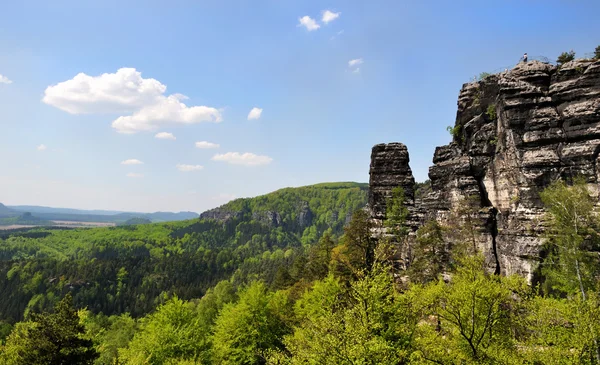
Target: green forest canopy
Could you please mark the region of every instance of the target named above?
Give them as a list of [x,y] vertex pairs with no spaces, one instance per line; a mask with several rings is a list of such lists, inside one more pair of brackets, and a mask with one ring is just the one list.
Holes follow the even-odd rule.
[[[44,364],[48,362],[82,364],[516,364],[599,364],[600,310],[598,256],[590,252],[597,247],[598,216],[584,181],[576,181],[572,187],[559,181],[545,190],[541,197],[547,209],[546,257],[542,263],[542,286],[529,286],[520,276],[505,277],[488,272],[485,258],[469,244],[476,228],[457,219],[448,227],[431,220],[417,231],[412,261],[417,269],[399,272],[392,259],[398,255],[398,244],[407,238],[406,232],[389,226],[392,237],[373,238],[373,223],[364,212],[365,190],[360,187],[329,189],[306,187],[304,192],[282,190],[270,196],[286,202],[273,201],[268,197],[236,201],[220,209],[241,213],[222,221],[206,221],[59,232],[33,231],[40,237],[11,237],[4,240],[26,239],[57,251],[44,251],[44,258],[35,259],[35,251],[21,251],[28,256],[12,262],[3,285],[18,283],[13,287],[31,298],[24,310],[25,320],[14,324],[6,320],[0,331],[6,339],[0,350],[1,364]],[[343,205],[335,198],[355,199],[357,210],[342,232],[336,229]],[[294,218],[314,197],[315,216],[303,230]],[[321,231],[320,197],[337,210],[337,219],[326,218],[327,228]],[[53,234],[80,241],[78,248],[54,245]],[[47,264],[48,273],[63,270],[65,277],[51,277],[52,283],[60,281],[59,290],[48,284],[41,262]],[[67,272],[80,274],[93,273],[96,281],[74,282]],[[269,209],[280,209],[281,220],[261,222]],[[391,209],[392,224],[401,225],[406,217],[401,210]],[[86,309],[74,312],[70,294],[74,295]],[[58,351],[47,338],[59,339],[65,345]],[[88,265],[53,265],[76,262],[85,257]],[[139,305],[137,314],[130,309],[111,305]],[[107,274],[108,281],[100,281],[94,272]],[[166,287],[180,290],[187,300],[174,290],[151,291]],[[460,213],[476,215],[477,207]],[[316,230],[317,241],[312,240],[311,227]],[[388,206],[399,207],[393,196]],[[104,307],[89,305],[98,299]],[[400,190],[394,196],[400,201],[403,195]],[[139,240],[144,243],[141,247],[130,243]],[[113,297],[105,299],[100,289]],[[20,254],[16,245],[11,254]],[[56,309],[48,312],[52,301]],[[346,195],[345,189],[357,190]]]

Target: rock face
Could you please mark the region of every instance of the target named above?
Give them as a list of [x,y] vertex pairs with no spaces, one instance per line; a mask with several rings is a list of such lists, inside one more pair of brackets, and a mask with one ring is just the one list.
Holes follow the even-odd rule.
[[[544,227],[542,221],[543,209],[539,194],[547,185],[556,180],[584,176],[592,192],[597,195],[600,176],[600,61],[576,60],[558,67],[535,61],[520,64],[510,71],[488,77],[481,81],[465,84],[460,92],[453,142],[449,145],[436,148],[429,172],[432,190],[423,200],[409,205],[413,219],[428,216],[443,221],[448,219],[448,214],[466,199],[475,197],[480,208],[482,239],[478,244],[495,270],[504,274],[516,273],[531,279],[537,265]],[[395,143],[375,146],[372,153],[370,206],[374,218],[382,220],[385,210],[385,198],[394,186],[403,186],[407,192],[413,179],[408,163],[408,152],[405,146]]]
[[222,222],[226,222],[232,219],[236,219],[242,217],[242,212],[236,211],[229,211],[216,208],[211,210],[206,211],[200,214],[199,219],[208,219]]
[[401,143],[391,143],[389,144],[379,144],[374,146],[372,150],[370,170],[369,195],[369,206],[374,218],[381,220],[385,219],[386,205],[386,201],[391,195],[393,187],[400,186],[404,189],[406,199],[405,204],[410,207],[414,207],[414,189],[415,181],[409,165],[409,155],[407,147]]

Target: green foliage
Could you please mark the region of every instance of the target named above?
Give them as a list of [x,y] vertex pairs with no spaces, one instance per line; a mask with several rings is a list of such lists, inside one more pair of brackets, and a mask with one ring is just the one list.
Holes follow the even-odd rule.
[[450,253],[448,250],[448,245],[445,241],[442,227],[436,220],[429,220],[421,227],[416,231],[416,243],[413,250],[413,258],[408,270],[408,275],[413,283],[424,283],[436,280],[440,274],[447,270],[447,265],[450,261]]
[[494,120],[497,119],[496,108],[497,107],[493,104],[491,104],[487,107],[486,114],[490,120]]
[[127,220],[119,225],[130,225],[149,224],[153,222],[151,220],[147,218],[136,217]]
[[481,72],[478,77],[478,80],[481,81],[486,79],[487,78],[493,74],[486,72]]
[[432,189],[431,184],[431,182],[428,178],[426,181],[422,182],[416,182],[415,185],[414,192],[415,200],[420,199],[421,199],[427,195],[431,190]]
[[529,333],[524,342],[525,356],[538,363],[548,364],[553,363],[576,364],[598,364],[594,360],[597,355],[595,351],[597,335],[600,331],[600,303],[596,292],[584,301],[580,295],[567,299],[536,297],[527,304],[524,321]]
[[117,363],[120,364],[122,359],[119,356],[119,351],[127,346],[132,339],[139,327],[138,323],[128,314],[107,317],[102,314],[94,315],[88,311],[80,311],[80,316],[85,327],[86,331],[86,337],[92,340],[99,355],[99,357],[94,364],[103,365],[113,364]]
[[450,126],[449,126],[446,128],[447,130],[453,138],[454,139],[460,142],[462,139],[462,127],[460,124],[456,124],[454,127]]
[[516,327],[516,318],[518,314],[518,301],[513,297],[525,295],[527,287],[523,279],[516,277],[502,277],[488,274],[485,269],[483,256],[463,257],[462,264],[455,273],[450,283],[440,282],[431,284],[423,288],[417,287],[413,288],[425,307],[425,316],[431,319],[419,323],[416,343],[417,357],[437,363],[504,363],[502,359],[512,358],[513,363],[519,362],[516,352],[516,342],[513,337],[513,331]]
[[332,251],[336,245],[331,235],[327,231],[320,240],[317,245],[315,245],[310,249],[306,266],[307,278],[314,280],[322,279],[327,276],[332,258]]
[[3,344],[6,338],[11,332],[13,328],[13,326],[8,323],[4,322],[5,321],[0,321],[0,346]]
[[119,356],[124,364],[166,364],[168,360],[179,359],[188,359],[199,360],[209,347],[207,339],[210,331],[210,327],[203,327],[192,305],[175,297],[166,303],[158,307],[156,311],[148,316],[141,322],[140,330],[136,332],[129,346],[125,349],[119,350]]
[[557,62],[558,65],[562,65],[563,64],[574,60],[575,58],[575,52],[572,50],[568,52],[564,52],[559,55],[556,62]]
[[280,363],[297,364],[393,364],[404,363],[408,358],[411,335],[416,322],[407,304],[395,290],[393,280],[389,273],[381,267],[377,267],[369,274],[354,283],[346,290],[336,279],[331,276],[319,282],[296,303],[295,310],[297,318],[301,319],[300,325],[296,327],[293,334],[286,337],[284,341],[289,354],[285,356],[274,356]]
[[[221,211],[233,213],[226,219],[82,230],[44,230],[17,231],[0,237],[0,286],[4,295],[0,300],[0,337],[11,331],[0,349],[0,364],[159,364],[163,365],[225,364],[599,364],[600,299],[597,291],[598,259],[589,253],[597,249],[598,219],[585,181],[577,179],[571,184],[556,182],[541,194],[547,209],[547,256],[542,264],[544,291],[528,287],[522,278],[493,275],[479,249],[481,225],[490,209],[482,199],[463,199],[448,216],[449,227],[429,220],[416,233],[408,256],[408,271],[399,271],[395,262],[379,255],[389,242],[375,238],[373,222],[365,210],[358,209],[343,232],[340,217],[349,207],[364,206],[365,190],[346,183],[303,188],[301,196],[294,189],[278,191],[280,202],[265,198],[234,201]],[[400,242],[405,236],[405,198],[402,189],[394,189],[387,211],[387,226]],[[29,320],[12,325],[8,313],[24,313]],[[414,189],[424,195],[431,186],[426,182]],[[85,309],[76,312],[71,301]],[[55,304],[55,313],[43,312]],[[73,293],[62,300],[63,291]]]
[[268,293],[266,287],[261,282],[254,282],[239,294],[239,300],[235,303],[227,304],[221,311],[215,322],[212,340],[213,345],[212,354],[214,364],[257,364],[264,363],[264,359],[268,351],[282,348],[281,337],[290,331],[285,321],[286,313],[290,310],[287,298],[283,292],[274,293]]
[[41,364],[92,364],[98,355],[92,345],[92,341],[84,338],[84,327],[79,322],[79,318],[72,304],[72,296],[68,294],[56,305],[54,313],[36,314],[32,316],[32,321],[18,326],[8,338],[4,350],[0,356],[3,364],[28,364],[32,365]]
[[446,232],[446,238],[451,244],[448,249],[451,253],[450,262],[452,266],[458,257],[475,255],[480,252],[478,248],[479,232],[478,225],[484,223],[480,221],[481,199],[477,196],[470,196],[459,200],[455,207],[450,213],[449,221],[453,223]]
[[53,224],[53,222],[34,216],[30,213],[23,213],[22,215],[9,217],[0,218],[0,226],[5,225],[31,225],[38,226],[49,225]]
[[600,45],[596,47],[594,53],[594,59],[600,59]]
[[[367,200],[366,184],[349,183],[328,183],[298,188],[283,189],[271,194],[251,199],[238,199],[219,208],[219,212],[231,212],[230,219],[216,220],[211,219],[88,229],[35,229],[27,231],[3,232],[0,236],[0,285],[7,294],[0,299],[0,319],[17,321],[27,314],[52,308],[62,295],[64,288],[71,289],[76,307],[87,307],[95,314],[101,312],[111,316],[129,312],[133,318],[142,316],[164,302],[165,296],[176,295],[183,299],[198,298],[218,282],[232,278],[233,286],[243,285],[253,280],[263,280],[267,286],[276,285],[282,288],[303,277],[302,269],[293,274],[290,269],[301,267],[300,262],[306,259],[311,248],[328,231],[332,243],[337,241],[350,214],[365,205]],[[327,274],[321,269],[320,277]],[[275,280],[277,271],[281,275]]]
[[557,181],[545,189],[540,195],[547,211],[546,219],[549,224],[550,232],[547,238],[547,249],[549,253],[542,266],[542,271],[546,278],[545,287],[546,291],[556,291],[568,294],[580,293],[585,297],[585,292],[592,289],[596,286],[598,271],[598,260],[595,254],[591,254],[592,248],[597,247],[600,238],[597,232],[600,225],[594,207],[595,202],[588,190],[586,181],[582,178],[576,178],[571,186],[567,185],[564,181]]
[[386,203],[386,215],[384,224],[391,232],[396,242],[400,242],[405,238],[408,233],[408,229],[405,225],[409,212],[405,205],[405,194],[404,190],[400,185],[392,189],[391,196]]
[[360,209],[353,214],[351,220],[345,229],[345,233],[342,239],[343,245],[335,259],[336,272],[340,275],[349,277],[357,277],[365,273],[370,272],[375,262],[378,240],[373,236],[372,231],[375,226],[366,210]]

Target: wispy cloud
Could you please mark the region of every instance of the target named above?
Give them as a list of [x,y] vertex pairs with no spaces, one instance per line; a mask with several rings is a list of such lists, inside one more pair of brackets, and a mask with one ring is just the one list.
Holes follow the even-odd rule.
[[322,21],[326,24],[327,24],[337,19],[341,15],[341,11],[336,13],[329,10],[325,10],[322,14]]
[[363,64],[364,62],[362,58],[357,58],[359,59],[353,59],[349,61],[348,62],[348,66],[352,68],[353,67]]
[[360,67],[358,67],[364,63],[364,62],[362,58],[356,58],[358,59],[353,59],[349,61],[348,62],[348,67],[350,68],[351,72],[356,74],[360,73]]
[[121,162],[122,165],[139,165],[143,164],[143,162],[137,159],[128,159]]
[[306,15],[300,18],[299,17],[299,22],[298,26],[302,26],[306,28],[308,31],[312,31],[316,30],[320,28],[320,26],[315,20],[310,17]]
[[247,120],[256,120],[260,118],[262,114],[263,110],[263,109],[255,107],[248,113]]
[[143,178],[144,176],[143,174],[130,172],[131,173],[126,174],[127,177],[132,178]]
[[199,165],[179,164],[177,164],[176,167],[179,171],[183,172],[187,172],[198,171],[203,169],[203,166]]
[[0,84],[11,84],[12,82],[12,80],[11,80],[7,77],[0,74]]
[[206,141],[200,141],[195,143],[195,147],[201,149],[211,149],[218,148],[221,146],[218,144]]
[[330,37],[330,40],[334,40],[335,39],[344,33],[344,30],[341,30],[339,31],[334,35]]
[[47,146],[43,144],[39,144],[41,145],[37,146],[37,150],[39,151],[43,151],[47,149]]
[[164,132],[160,132],[155,135],[155,138],[160,139],[172,140],[176,140],[176,138],[172,133]]
[[212,161],[219,161],[237,165],[254,166],[265,165],[270,164],[273,160],[270,156],[258,155],[251,153],[228,152],[224,154],[217,154],[212,157]]

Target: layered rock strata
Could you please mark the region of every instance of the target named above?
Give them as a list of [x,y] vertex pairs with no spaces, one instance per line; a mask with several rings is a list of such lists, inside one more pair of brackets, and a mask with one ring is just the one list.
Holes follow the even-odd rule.
[[543,209],[539,194],[547,185],[558,179],[570,179],[577,176],[585,177],[592,192],[597,195],[600,176],[600,60],[576,60],[558,67],[535,61],[520,64],[510,71],[488,77],[481,81],[465,84],[460,92],[453,141],[448,145],[436,148],[429,172],[431,191],[423,200],[415,203],[413,190],[410,186],[414,180],[409,165],[408,151],[404,145],[396,143],[376,145],[373,149],[371,165],[371,189],[369,205],[375,219],[382,220],[385,215],[385,201],[394,186],[403,186],[407,194],[407,204],[411,213],[410,226],[428,216],[443,222],[448,220],[449,214],[465,201],[473,198],[477,201],[481,235],[478,245],[487,257],[493,270],[505,274],[517,273],[531,279],[538,262],[544,229],[543,220]]

